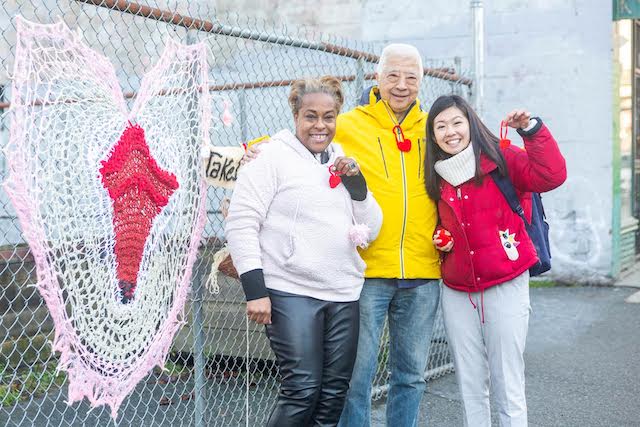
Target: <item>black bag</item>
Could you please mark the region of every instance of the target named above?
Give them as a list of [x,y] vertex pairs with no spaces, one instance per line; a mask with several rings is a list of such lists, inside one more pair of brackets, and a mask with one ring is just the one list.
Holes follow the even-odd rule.
[[549,242],[549,226],[546,221],[546,217],[542,203],[541,197],[539,193],[532,193],[532,218],[531,223],[527,222],[521,205],[515,189],[509,177],[500,175],[499,171],[496,169],[490,173],[493,180],[500,190],[514,213],[520,216],[524,223],[529,236],[536,249],[539,261],[529,269],[530,276],[537,276],[551,269],[551,256]]

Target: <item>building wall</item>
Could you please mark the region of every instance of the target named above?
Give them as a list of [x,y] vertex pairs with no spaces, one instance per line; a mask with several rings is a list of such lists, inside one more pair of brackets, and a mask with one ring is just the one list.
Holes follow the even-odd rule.
[[[612,127],[612,29],[611,2],[586,0],[493,0],[484,2],[486,34],[485,119],[488,125],[497,131],[501,117],[513,108],[523,107],[542,117],[556,136],[567,159],[569,178],[563,187],[543,197],[550,224],[554,262],[553,275],[567,280],[602,281],[611,275],[613,260],[618,252],[614,215],[619,209],[614,201],[612,178],[614,171]],[[202,18],[222,18],[225,13],[256,17],[262,23],[281,23],[293,27],[306,25],[315,30],[373,42],[403,41],[415,44],[426,58],[462,58],[462,67],[468,70],[471,56],[471,21],[470,0],[394,0],[301,0],[294,2],[279,0],[203,0],[158,1],[151,0],[139,2],[182,12],[203,10]],[[125,90],[137,86],[139,72],[155,60],[156,47],[167,33],[150,24],[141,26],[136,37],[115,27],[102,30],[114,35],[105,54],[111,57],[126,55],[131,65],[120,71]],[[0,17],[5,22],[18,9],[32,19],[49,20],[51,16],[44,9],[58,9],[71,26],[104,25],[99,18],[107,12],[70,1],[39,0],[32,11],[27,2],[7,0],[9,16]],[[213,6],[219,9],[219,16],[208,16],[204,11]],[[84,35],[94,44],[102,44],[91,31]],[[217,57],[230,56],[230,52],[215,52]],[[4,70],[0,70],[0,82],[6,81]],[[130,44],[137,46],[135,50],[123,49]],[[124,22],[135,22],[130,17]]]
[[[618,231],[612,229],[614,209],[613,187],[612,90],[612,19],[611,2],[582,0],[493,0],[484,2],[486,39],[485,121],[496,133],[502,116],[514,108],[525,108],[542,117],[556,137],[567,160],[569,177],[563,187],[543,197],[551,228],[553,266],[552,275],[561,279],[598,282],[607,280],[612,272],[612,238]],[[470,0],[432,0],[425,2],[398,0],[391,3],[386,0],[344,0],[346,13],[335,26],[327,9],[335,10],[335,0],[316,2],[319,15],[304,22],[322,30],[341,31],[341,27],[347,28],[342,35],[373,41],[405,41],[415,44],[426,58],[449,58],[461,55],[464,68],[469,66],[472,52]],[[282,20],[295,17],[296,22],[303,20],[294,6],[277,10]],[[351,26],[344,21],[352,16]]]

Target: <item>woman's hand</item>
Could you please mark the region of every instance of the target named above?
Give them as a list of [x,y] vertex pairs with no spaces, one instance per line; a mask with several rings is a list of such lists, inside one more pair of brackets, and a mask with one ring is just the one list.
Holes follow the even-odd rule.
[[440,227],[433,235],[433,243],[437,249],[443,252],[449,252],[452,250],[454,243],[450,232]]
[[353,158],[345,157],[337,157],[333,166],[337,174],[341,176],[343,184],[349,193],[352,200],[359,201],[364,201],[367,196],[367,184],[363,174],[361,172],[357,163]]
[[529,122],[531,117],[531,113],[524,110],[515,110],[506,115],[504,121],[507,125],[513,128],[520,129],[524,129],[528,127],[530,123]]
[[269,297],[264,297],[258,299],[252,300],[247,302],[247,314],[249,319],[259,324],[271,324],[271,302]]
[[335,172],[339,175],[354,176],[360,174],[360,169],[355,159],[348,157],[340,156],[335,159],[334,164]]

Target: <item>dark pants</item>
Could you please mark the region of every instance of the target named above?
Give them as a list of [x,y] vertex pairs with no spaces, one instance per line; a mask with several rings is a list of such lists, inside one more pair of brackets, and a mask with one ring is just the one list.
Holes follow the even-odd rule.
[[268,422],[268,427],[277,427],[336,426],[343,408],[355,360],[358,340],[359,324],[359,306],[357,301],[344,303],[329,302],[307,297],[276,291],[269,291],[272,305],[272,324],[266,327],[268,337],[279,364],[281,383],[278,400]]

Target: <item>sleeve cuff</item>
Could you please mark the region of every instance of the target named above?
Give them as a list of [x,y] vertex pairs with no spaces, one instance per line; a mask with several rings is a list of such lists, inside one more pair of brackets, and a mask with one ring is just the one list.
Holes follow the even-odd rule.
[[[240,275],[241,274],[257,269],[262,269],[262,262],[260,256],[250,255],[241,256],[232,256],[234,266]],[[237,252],[231,251],[235,254]]]
[[367,214],[370,209],[371,209],[374,202],[373,197],[371,192],[367,191],[363,200],[352,200],[352,204],[354,212],[354,216],[357,218],[361,217]]
[[342,181],[349,193],[352,200],[357,201],[364,201],[367,196],[367,187],[366,180],[363,174],[359,173],[358,175],[352,176],[342,175]]
[[246,301],[250,301],[268,296],[268,292],[265,284],[263,270],[261,269],[255,269],[240,275],[240,279],[246,297]]
[[542,120],[538,117],[533,117],[530,119],[530,123],[528,127],[523,129],[517,129],[517,131],[522,137],[531,136],[538,132],[538,131],[542,126]]

